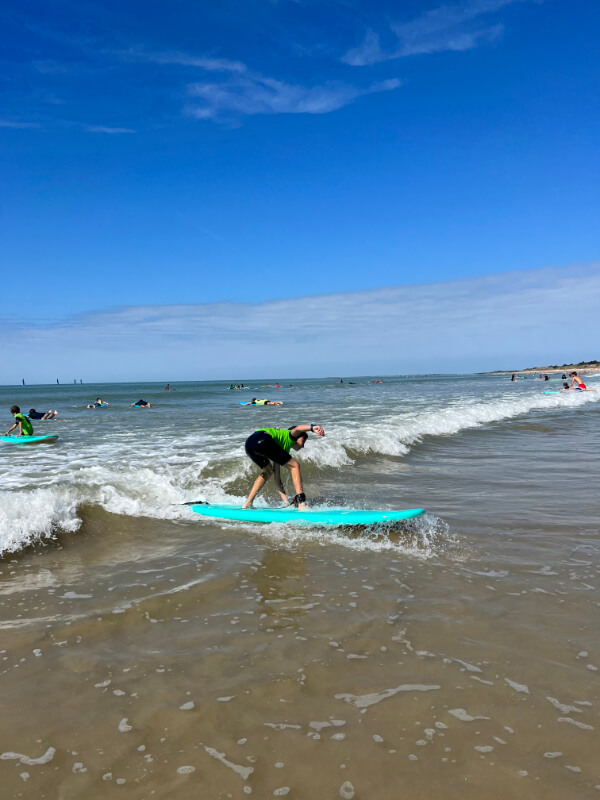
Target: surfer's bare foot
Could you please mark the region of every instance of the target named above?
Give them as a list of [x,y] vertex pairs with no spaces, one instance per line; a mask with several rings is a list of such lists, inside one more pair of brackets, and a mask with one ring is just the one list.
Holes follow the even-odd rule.
[[242,510],[244,510],[252,508],[252,504],[246,504],[246,503],[242,506]]
[[304,511],[308,510],[308,504],[304,502],[298,504],[298,510]]

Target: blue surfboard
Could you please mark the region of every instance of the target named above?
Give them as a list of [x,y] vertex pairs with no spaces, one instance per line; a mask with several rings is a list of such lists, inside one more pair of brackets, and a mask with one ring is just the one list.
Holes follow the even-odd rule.
[[282,508],[267,508],[255,507],[244,510],[238,505],[189,504],[192,511],[205,517],[236,521],[271,523],[300,523],[310,525],[331,525],[335,526],[352,525],[371,525],[410,519],[423,515],[426,511],[420,508],[388,511],[380,510],[356,510],[341,508],[298,510],[294,505]]
[[30,436],[0,436],[0,441],[12,444],[31,444],[44,442],[49,443],[54,442],[58,439],[58,435],[43,435],[37,436],[34,435]]

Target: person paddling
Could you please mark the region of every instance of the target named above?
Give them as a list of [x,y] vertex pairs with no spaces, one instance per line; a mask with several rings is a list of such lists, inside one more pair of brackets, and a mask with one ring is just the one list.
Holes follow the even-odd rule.
[[15,421],[12,427],[6,431],[5,435],[8,437],[15,428],[19,429],[17,436],[21,436],[25,437],[33,435],[33,427],[29,419],[21,413],[19,406],[14,405],[10,408],[10,412],[13,416]]
[[271,428],[257,430],[249,436],[245,443],[245,450],[250,459],[261,468],[261,472],[254,483],[250,492],[242,507],[244,509],[251,508],[256,495],[260,492],[269,478],[273,475],[278,491],[283,502],[289,503],[281,478],[280,469],[283,465],[290,471],[296,494],[292,501],[301,510],[307,509],[306,498],[303,489],[301,472],[299,462],[290,456],[290,450],[300,451],[305,446],[309,432],[313,432],[322,437],[325,433],[321,425],[297,425],[287,429]]

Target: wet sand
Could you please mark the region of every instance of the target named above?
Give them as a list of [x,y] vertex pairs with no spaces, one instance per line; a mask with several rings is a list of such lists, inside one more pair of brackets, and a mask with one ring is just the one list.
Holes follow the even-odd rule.
[[[120,518],[89,507],[79,534],[5,560],[0,571],[3,611],[1,762],[4,797],[58,798],[243,797],[422,798],[597,797],[599,672],[598,624],[600,551],[597,530],[544,530],[528,521],[502,531],[482,524],[481,516],[459,528],[439,524],[404,547],[374,552],[303,538],[302,532],[265,535],[260,528]],[[427,457],[414,457],[413,475],[432,474]],[[402,542],[402,532],[388,538]]]
[[[3,798],[79,800],[83,797],[135,800],[257,797],[478,800],[591,798],[599,796],[600,569],[598,403],[588,397],[551,399],[526,386],[509,386],[499,378],[419,380],[374,387],[310,387],[290,390],[285,407],[250,419],[330,419],[328,438],[302,453],[306,486],[312,502],[380,508],[426,506],[429,516],[406,528],[358,531],[210,522],[178,504],[185,499],[243,495],[252,479],[239,446],[247,412],[219,387],[191,387],[169,403],[198,403],[185,440],[174,439],[175,404],[136,415],[121,432],[122,411],[76,417],[61,429],[62,444],[39,453],[2,451],[1,472],[12,488],[1,495],[6,554],[0,562],[1,630],[0,772]],[[133,389],[114,387],[110,396],[125,403]]]

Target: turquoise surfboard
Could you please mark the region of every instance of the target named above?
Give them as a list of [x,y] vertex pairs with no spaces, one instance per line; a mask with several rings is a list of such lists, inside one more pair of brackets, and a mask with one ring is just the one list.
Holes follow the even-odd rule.
[[192,511],[206,517],[237,521],[269,523],[287,523],[291,522],[312,525],[332,525],[336,526],[351,525],[368,525],[386,523],[415,518],[424,514],[425,510],[420,508],[388,511],[382,510],[356,510],[341,508],[299,510],[293,506],[281,508],[268,508],[254,507],[250,509],[244,510],[238,505],[189,504]]
[[0,441],[13,444],[31,444],[45,442],[49,443],[54,442],[58,439],[58,435],[41,435],[39,436],[34,435],[30,436],[0,436]]

